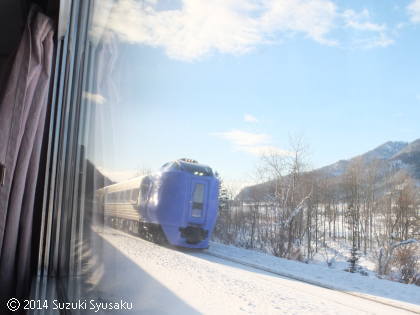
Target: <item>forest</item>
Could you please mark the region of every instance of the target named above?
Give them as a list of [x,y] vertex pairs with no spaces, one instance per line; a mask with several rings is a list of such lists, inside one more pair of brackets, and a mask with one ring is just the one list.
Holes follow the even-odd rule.
[[346,271],[366,274],[366,270],[357,264],[361,256],[366,257],[375,264],[374,271],[378,277],[420,285],[420,248],[419,244],[420,222],[420,195],[419,186],[409,172],[394,163],[379,159],[367,159],[362,156],[351,159],[341,174],[332,174],[323,170],[309,170],[305,146],[298,142],[293,146],[292,154],[286,156],[275,153],[262,155],[256,173],[260,183],[244,189],[236,196],[222,181],[219,202],[219,215],[213,239],[223,243],[260,251],[280,257],[309,263],[318,255],[330,266],[339,252],[336,245],[341,244],[340,249],[346,248],[347,266]]

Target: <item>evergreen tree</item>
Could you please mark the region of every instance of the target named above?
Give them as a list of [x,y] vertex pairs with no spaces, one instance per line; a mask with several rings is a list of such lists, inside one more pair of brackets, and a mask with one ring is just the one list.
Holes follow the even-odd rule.
[[216,177],[218,178],[220,183],[219,188],[219,210],[218,217],[214,233],[215,237],[224,242],[229,242],[228,235],[229,235],[231,219],[230,216],[230,197],[229,193],[227,189],[223,184],[221,177],[216,172]]
[[355,241],[353,241],[353,245],[350,252],[351,256],[350,257],[347,261],[349,262],[349,268],[346,270],[352,273],[354,273],[358,271],[358,268],[357,263],[359,259],[359,253]]

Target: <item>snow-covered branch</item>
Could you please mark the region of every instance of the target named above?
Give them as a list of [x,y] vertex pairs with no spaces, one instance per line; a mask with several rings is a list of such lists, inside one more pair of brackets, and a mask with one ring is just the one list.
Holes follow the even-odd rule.
[[310,198],[312,194],[312,189],[311,192],[304,198],[301,201],[297,206],[292,212],[287,220],[284,221],[282,225],[285,226],[289,224],[293,219],[303,208],[306,201]]

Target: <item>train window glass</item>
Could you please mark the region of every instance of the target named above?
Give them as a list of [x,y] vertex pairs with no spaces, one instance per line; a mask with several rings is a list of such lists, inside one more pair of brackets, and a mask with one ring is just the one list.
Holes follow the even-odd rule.
[[[80,50],[80,57],[68,60],[74,68],[72,84],[62,88],[68,103],[80,105],[73,112],[57,110],[56,115],[81,124],[69,132],[64,129],[54,130],[58,137],[75,144],[56,159],[63,164],[48,168],[57,173],[57,182],[75,181],[74,187],[60,188],[50,199],[67,200],[79,213],[59,222],[86,220],[85,227],[69,226],[68,230],[94,239],[88,246],[104,239],[110,254],[99,255],[106,268],[117,256],[129,269],[116,267],[103,273],[97,287],[109,293],[104,299],[116,297],[112,280],[129,275],[118,288],[136,298],[147,285],[140,286],[142,275],[151,273],[150,287],[172,288],[171,300],[185,299],[181,309],[150,310],[150,313],[216,313],[224,308],[204,309],[208,301],[196,302],[197,292],[188,291],[198,280],[181,287],[176,283],[190,280],[189,268],[166,263],[167,253],[146,242],[158,237],[160,228],[169,244],[183,247],[204,248],[208,246],[230,251],[223,243],[307,262],[323,262],[337,256],[337,268],[343,269],[351,249],[363,254],[362,266],[374,266],[375,251],[394,242],[417,238],[420,201],[418,161],[420,129],[420,108],[419,41],[415,34],[419,27],[399,22],[406,11],[402,6],[394,9],[393,1],[291,0],[287,1],[129,0],[79,0],[80,6],[88,6],[88,11],[80,15],[80,23],[69,23],[70,31],[87,21],[86,37],[78,41],[69,40],[63,51]],[[243,305],[245,311],[276,313],[267,303],[261,308]],[[90,198],[103,187],[111,191],[104,200]],[[58,169],[72,169],[73,165],[79,166],[67,177],[59,173]],[[187,255],[179,254],[188,267],[195,263]],[[157,260],[149,262],[147,252],[153,248]],[[75,236],[75,248],[85,252]],[[158,265],[163,258],[170,271]],[[127,283],[135,283],[129,290],[121,289]],[[399,205],[398,193],[403,197],[405,205]],[[166,283],[167,275],[174,276],[175,281]],[[226,309],[226,313],[239,313],[238,309]],[[78,196],[60,196],[74,191]],[[400,271],[390,271],[389,278]],[[133,263],[122,260],[129,256]],[[386,142],[395,138],[402,142]]]
[[183,170],[195,175],[200,176],[213,176],[213,173],[211,168],[201,165],[194,164],[190,163],[180,162],[180,168]]
[[124,198],[124,202],[129,202],[131,199],[131,190],[126,190],[125,192],[124,190],[124,196],[123,194]]
[[134,188],[136,189],[132,189],[131,194],[131,201],[132,203],[136,203],[138,198],[139,192],[140,189],[138,188]]
[[112,195],[112,202],[114,203],[118,202],[118,193],[117,192],[113,192]]
[[171,162],[170,169],[173,170],[179,170],[180,168],[180,166],[178,162],[173,162],[172,164]]
[[148,177],[144,178],[141,184],[140,191],[140,200],[144,202],[145,201],[147,200],[150,187],[150,181]]
[[198,184],[195,184],[192,199],[192,216],[195,217],[201,217],[203,212],[204,197],[205,189],[205,185],[200,183],[196,183]]

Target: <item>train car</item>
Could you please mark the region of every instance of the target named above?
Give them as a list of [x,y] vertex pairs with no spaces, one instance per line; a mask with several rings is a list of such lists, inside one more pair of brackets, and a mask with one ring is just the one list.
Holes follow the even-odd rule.
[[151,175],[139,177],[102,188],[97,191],[97,198],[103,205],[105,222],[107,222],[115,227],[138,233],[143,236],[157,242],[167,241],[170,245],[192,248],[207,248],[217,218],[218,206],[219,181],[210,167],[189,159],[180,159],[163,165],[158,173]]

